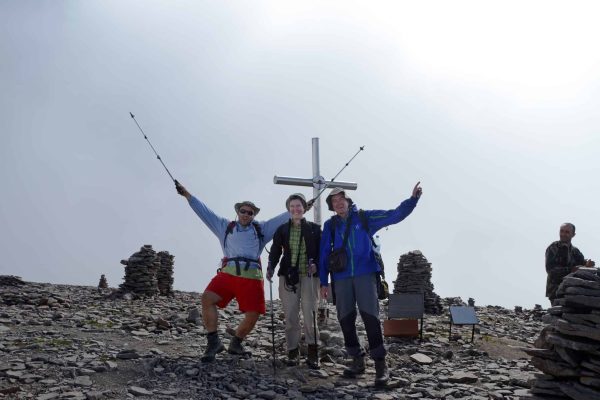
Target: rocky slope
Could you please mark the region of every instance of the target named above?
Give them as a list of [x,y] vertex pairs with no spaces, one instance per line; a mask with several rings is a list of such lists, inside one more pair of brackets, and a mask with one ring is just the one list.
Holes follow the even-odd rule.
[[[274,371],[271,357],[272,347],[269,314],[262,318],[245,344],[254,352],[252,358],[241,358],[221,353],[214,364],[203,364],[198,361],[207,341],[201,323],[199,294],[174,291],[173,297],[155,297],[146,299],[114,298],[114,289],[35,283],[22,283],[6,278],[0,281],[0,398],[31,399],[104,399],[141,397],[160,399],[453,399],[514,399],[527,395],[536,370],[520,347],[530,347],[542,329],[541,310],[509,310],[498,307],[476,307],[481,322],[473,344],[469,343],[471,327],[453,328],[454,340],[448,341],[448,314],[426,317],[424,342],[413,339],[386,339],[389,352],[388,361],[393,379],[387,389],[373,388],[374,367],[371,360],[365,375],[356,380],[342,378],[342,371],[346,362],[342,339],[332,305],[328,319],[321,324],[321,371],[311,371],[303,364],[298,367],[288,367],[278,360]],[[225,343],[229,341],[229,333],[241,318],[235,303],[220,312],[220,332]],[[275,341],[278,358],[284,355],[284,328],[279,300],[274,301]],[[358,324],[363,344],[367,343],[360,318]],[[443,304],[458,303],[461,299],[445,299]]]

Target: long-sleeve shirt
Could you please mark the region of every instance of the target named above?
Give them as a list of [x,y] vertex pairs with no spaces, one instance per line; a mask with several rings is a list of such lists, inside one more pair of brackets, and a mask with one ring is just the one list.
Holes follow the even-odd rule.
[[365,231],[361,220],[355,206],[352,207],[346,220],[336,215],[325,222],[321,238],[320,255],[320,266],[319,270],[321,285],[327,287],[329,274],[328,261],[332,248],[332,228],[335,223],[333,243],[333,249],[341,248],[347,224],[350,226],[346,248],[348,261],[344,271],[332,274],[332,281],[381,271],[375,257],[371,237],[379,230],[387,226],[398,223],[407,217],[415,208],[419,199],[415,197],[411,197],[400,204],[397,208],[390,210],[365,210],[364,214],[368,222],[369,232]]
[[[227,228],[230,222],[228,219],[218,216],[202,202],[192,195],[189,200],[189,204],[194,211],[210,230],[217,236],[223,252],[224,257],[229,259],[242,257],[255,260],[259,259],[263,249],[268,242],[272,240],[274,234],[277,228],[288,220],[290,216],[287,211],[268,220],[258,222],[263,237],[260,241],[257,231],[252,224],[243,227],[238,221],[231,232],[224,241]],[[254,269],[258,266],[253,265]]]

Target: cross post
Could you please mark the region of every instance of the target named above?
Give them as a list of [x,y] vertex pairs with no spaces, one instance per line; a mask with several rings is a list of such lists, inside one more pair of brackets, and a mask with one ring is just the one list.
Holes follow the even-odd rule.
[[[312,179],[292,177],[274,176],[274,183],[278,184],[296,186],[313,186],[313,199],[318,196],[320,191],[327,187],[340,187],[349,190],[357,190],[357,183],[337,181],[326,181],[320,174],[319,147],[319,138],[312,138],[312,163],[313,175]],[[320,197],[313,203],[314,219],[314,223],[321,225],[322,220],[321,217],[321,202]]]

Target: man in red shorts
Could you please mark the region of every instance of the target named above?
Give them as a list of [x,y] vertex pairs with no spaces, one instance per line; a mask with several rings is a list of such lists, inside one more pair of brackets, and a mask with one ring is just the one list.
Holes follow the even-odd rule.
[[234,207],[237,214],[237,221],[230,221],[217,215],[204,204],[186,190],[183,186],[176,182],[177,192],[186,198],[194,211],[219,240],[223,251],[222,267],[209,284],[202,295],[202,317],[207,334],[208,344],[201,362],[213,362],[216,355],[225,349],[218,335],[218,314],[217,307],[224,308],[235,297],[244,316],[229,344],[228,353],[240,355],[249,354],[242,345],[243,339],[251,332],[260,315],[266,312],[260,255],[264,247],[272,238],[277,228],[290,218],[287,211],[265,222],[257,222],[253,220],[260,210],[250,201],[237,202]]

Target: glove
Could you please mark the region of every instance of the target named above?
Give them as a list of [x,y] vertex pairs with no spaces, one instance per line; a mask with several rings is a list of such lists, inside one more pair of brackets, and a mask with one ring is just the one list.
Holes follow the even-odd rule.
[[186,196],[187,192],[187,191],[176,179],[175,182],[175,186],[178,194],[183,195],[181,196]]
[[274,268],[269,266],[267,269],[266,278],[269,282],[272,282],[272,278],[274,274]]

